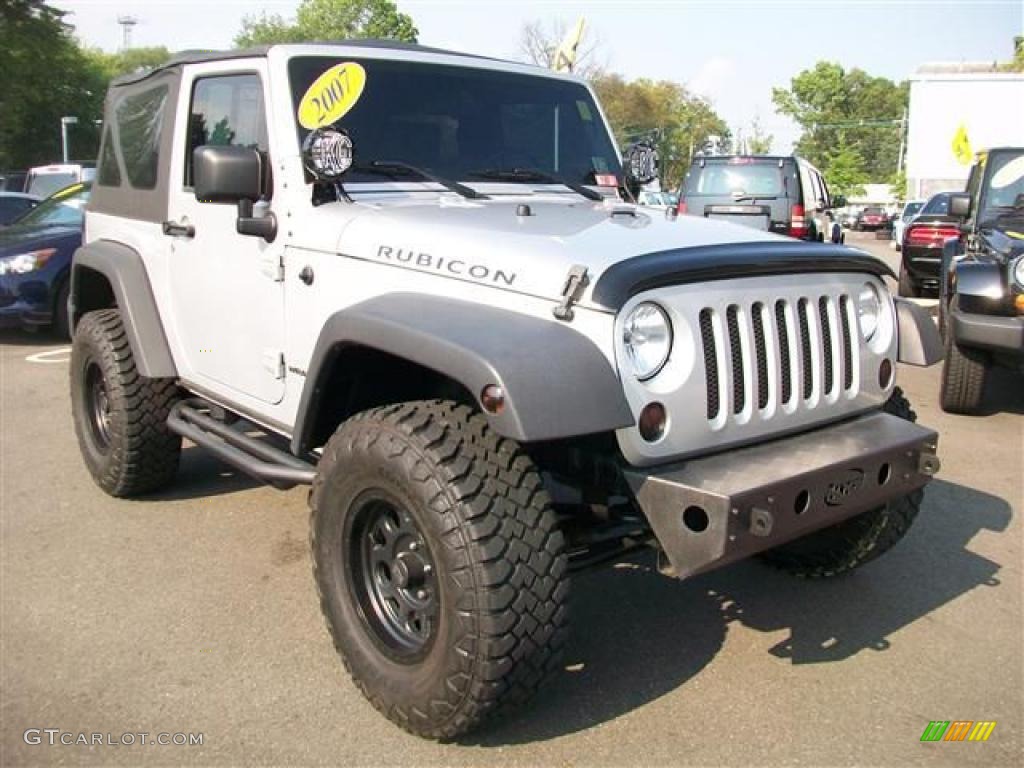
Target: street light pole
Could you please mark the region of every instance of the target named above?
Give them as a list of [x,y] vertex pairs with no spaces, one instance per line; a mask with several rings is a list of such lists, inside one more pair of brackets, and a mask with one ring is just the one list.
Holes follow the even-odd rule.
[[77,124],[78,120],[77,116],[62,116],[61,119],[62,141],[62,151],[63,163],[67,164],[69,160],[68,126],[71,125]]

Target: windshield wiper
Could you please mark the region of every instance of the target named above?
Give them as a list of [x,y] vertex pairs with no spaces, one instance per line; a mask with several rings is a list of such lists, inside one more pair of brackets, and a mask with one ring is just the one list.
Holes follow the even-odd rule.
[[376,160],[366,165],[356,165],[353,170],[366,173],[375,173],[394,177],[412,174],[440,185],[468,199],[487,199],[487,196],[467,186],[451,180],[440,177],[433,173],[402,161],[388,161]]
[[774,200],[778,199],[777,195],[741,195],[733,197],[733,202],[757,201],[758,200]]
[[545,172],[537,169],[527,168],[514,168],[509,170],[495,169],[486,169],[475,171],[471,171],[466,175],[484,179],[492,179],[502,181],[516,181],[527,182],[532,181],[542,183],[559,184],[588,199],[595,201],[604,201],[604,196],[600,193],[585,186]]

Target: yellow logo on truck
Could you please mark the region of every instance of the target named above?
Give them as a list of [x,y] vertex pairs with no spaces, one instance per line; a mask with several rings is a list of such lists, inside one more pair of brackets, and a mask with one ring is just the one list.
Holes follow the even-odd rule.
[[964,165],[968,165],[974,160],[965,124],[961,123],[954,135],[952,142],[952,148],[954,155],[959,162]]
[[299,103],[297,114],[300,125],[310,130],[333,124],[353,108],[363,92],[366,80],[366,74],[364,68],[356,62],[344,62],[329,69],[319,76],[309,87]]

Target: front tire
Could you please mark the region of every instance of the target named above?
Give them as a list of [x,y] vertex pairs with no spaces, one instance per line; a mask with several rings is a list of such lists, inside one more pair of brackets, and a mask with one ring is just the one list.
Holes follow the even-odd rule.
[[359,414],[341,425],[326,447],[311,494],[311,542],[314,576],[326,622],[338,653],[357,686],[377,709],[405,730],[422,737],[448,740],[470,731],[502,705],[526,699],[557,667],[566,627],[567,569],[564,541],[537,470],[517,444],[494,433],[483,416],[451,402],[433,401],[386,406]]
[[987,355],[979,350],[964,348],[956,343],[947,318],[945,332],[945,354],[943,362],[940,392],[940,402],[943,410],[950,413],[970,415],[976,414],[980,409],[989,368],[991,364]]
[[70,366],[70,382],[73,421],[83,459],[96,484],[113,497],[129,497],[157,490],[170,482],[177,473],[182,439],[167,428],[166,422],[169,411],[180,397],[174,379],[145,378],[138,373],[118,309],[108,309],[87,313],[78,324],[73,339]]
[[[827,578],[847,573],[868,563],[889,550],[906,535],[918,513],[923,499],[923,489],[918,489],[881,507],[860,514],[831,527],[817,531],[794,541],[763,553],[760,557],[773,566],[802,578]],[[900,389],[896,388],[884,408],[886,412],[912,422],[916,420],[916,415]]]

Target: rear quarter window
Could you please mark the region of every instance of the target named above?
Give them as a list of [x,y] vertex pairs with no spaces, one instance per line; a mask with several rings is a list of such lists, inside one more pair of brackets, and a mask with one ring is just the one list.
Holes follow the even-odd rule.
[[160,85],[142,92],[123,97],[115,110],[121,153],[125,172],[132,187],[138,189],[155,189],[159,164],[159,151],[168,91],[167,85]]
[[783,171],[788,169],[780,168],[778,164],[756,163],[743,164],[725,163],[706,163],[703,168],[698,165],[692,167],[685,177],[683,194],[687,196],[719,196],[750,195],[781,196],[786,194],[787,183],[795,183],[795,176],[793,181],[783,182]]

